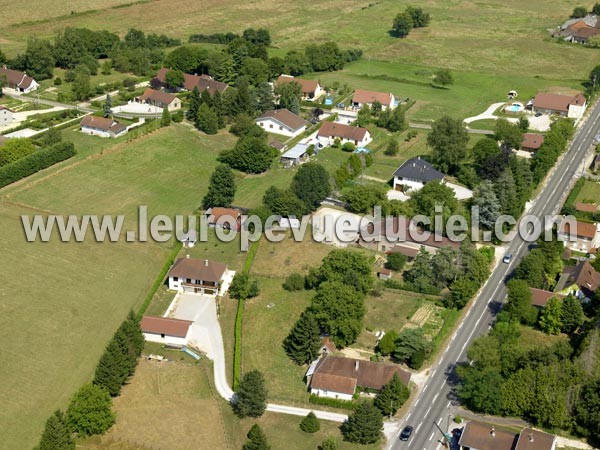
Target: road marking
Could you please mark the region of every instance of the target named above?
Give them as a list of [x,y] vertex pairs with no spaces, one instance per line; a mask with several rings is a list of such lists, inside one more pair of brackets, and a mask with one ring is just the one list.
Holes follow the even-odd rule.
[[418,432],[418,431],[422,425],[422,421],[417,427],[415,431],[415,436]]
[[436,400],[439,394],[439,391],[434,397],[432,401],[432,404],[435,403]]
[[448,409],[451,403],[451,401],[448,401],[447,405],[446,406],[447,410]]
[[428,416],[429,413],[431,409],[431,405],[427,410],[424,416],[424,417]]
[[420,396],[419,396],[416,401],[414,405],[416,407],[418,404],[421,398]]
[[429,438],[428,440],[431,441],[435,434],[435,432],[432,432],[432,433]]
[[426,384],[423,390],[423,393],[425,393],[429,385],[430,384]]
[[440,417],[437,422],[437,425],[440,425],[441,421],[442,421],[442,417]]
[[410,411],[406,417],[406,420],[408,420],[412,414],[412,410],[411,413]]

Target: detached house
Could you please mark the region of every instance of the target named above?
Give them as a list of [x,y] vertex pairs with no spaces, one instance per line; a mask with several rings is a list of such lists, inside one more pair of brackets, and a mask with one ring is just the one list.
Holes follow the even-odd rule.
[[564,246],[572,250],[587,253],[600,245],[600,232],[598,224],[592,224],[578,221],[577,220],[572,228],[571,224],[567,221],[563,221],[560,225],[557,235],[558,239],[564,241]]
[[317,99],[323,95],[324,91],[320,85],[318,81],[312,80],[308,80],[299,78],[289,75],[285,75],[281,74],[276,81],[276,85],[294,82],[301,86],[303,100],[311,101]]
[[523,137],[523,141],[520,148],[524,151],[532,152],[537,152],[540,148],[544,141],[544,136],[540,134],[532,133],[525,133]]
[[443,182],[445,178],[445,174],[437,170],[428,162],[419,157],[415,157],[404,162],[394,173],[393,189],[406,192],[412,190],[419,190],[427,183],[437,180]]
[[146,341],[181,347],[187,344],[187,337],[190,328],[193,322],[189,321],[163,317],[149,316],[143,316],[140,325],[143,334]]
[[127,127],[119,122],[111,118],[107,118],[90,115],[84,117],[81,123],[81,131],[86,134],[108,138],[114,138],[119,137],[127,133]]
[[2,105],[0,105],[0,127],[6,126],[11,124],[13,121],[13,111],[6,107]]
[[575,266],[569,266],[565,267],[554,291],[559,291],[565,295],[573,295],[583,301],[588,301],[600,286],[600,272],[597,272],[588,260],[581,261]]
[[306,130],[307,121],[287,109],[282,109],[267,111],[255,120],[256,124],[268,132],[282,135],[290,137],[295,137],[302,133]]
[[518,434],[511,431],[496,427],[488,424],[475,421],[470,421],[465,425],[458,443],[460,450],[556,450],[556,436],[530,428],[525,428]]
[[229,230],[233,229],[237,231],[241,231],[242,221],[243,217],[241,211],[234,208],[214,207],[206,210],[205,213],[209,227],[217,228],[221,228]]
[[39,85],[33,78],[29,76],[25,73],[20,71],[9,69],[4,65],[0,70],[0,78],[5,78],[9,89],[13,89],[19,92],[26,93],[32,92],[37,89]]
[[337,137],[342,143],[350,142],[359,147],[365,146],[372,141],[370,133],[366,128],[356,127],[328,121],[324,121],[317,134],[317,139],[322,146],[331,146]]
[[135,99],[138,103],[147,104],[163,109],[166,107],[169,111],[175,111],[181,109],[181,100],[176,96],[172,94],[148,88],[144,92],[143,94]]
[[575,95],[568,95],[545,93],[541,93],[534,96],[532,108],[533,112],[540,112],[546,114],[555,114],[566,117],[577,119],[582,117],[586,107],[587,103],[586,99],[582,92]]
[[171,268],[168,274],[169,289],[189,293],[196,293],[216,296],[227,272],[227,265],[223,263],[186,257],[177,259]]
[[397,105],[396,99],[392,93],[384,93],[380,92],[357,89],[354,94],[352,101],[352,107],[356,109],[361,109],[365,105],[372,107],[373,103],[377,102],[381,105],[383,110],[390,109],[394,109]]
[[410,373],[403,370],[398,365],[387,364],[349,358],[337,357],[327,354],[311,364],[306,375],[307,383],[311,393],[315,395],[343,400],[352,400],[357,388],[364,388],[379,390],[392,379],[393,375],[397,374],[402,382],[408,386],[411,377]]
[[[180,90],[192,91],[196,86],[200,92],[207,90],[211,96],[217,91],[222,94],[229,86],[228,84],[215,80],[208,75],[195,75],[183,73],[184,79],[183,85],[177,89]],[[165,68],[161,68],[157,73],[155,78],[161,85],[166,86],[166,75],[169,69]]]

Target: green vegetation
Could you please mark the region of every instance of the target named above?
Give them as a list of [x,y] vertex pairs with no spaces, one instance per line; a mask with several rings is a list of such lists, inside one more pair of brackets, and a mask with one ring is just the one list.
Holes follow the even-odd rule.
[[392,378],[381,390],[376,396],[374,400],[374,406],[380,410],[382,415],[392,417],[396,412],[404,403],[408,398],[410,394],[410,390],[401,381],[396,372]]
[[237,387],[235,400],[232,404],[233,409],[237,416],[241,418],[248,417],[260,417],[264,413],[266,409],[267,391],[265,387],[265,381],[263,376],[258,370],[253,370],[244,374]]
[[300,421],[299,428],[303,431],[307,433],[317,433],[320,429],[320,421],[312,411]]
[[67,410],[66,419],[68,426],[81,437],[105,433],[115,422],[115,415],[111,407],[111,399],[109,393],[102,387],[92,384],[86,384],[79,389],[75,394],[72,399]]
[[351,442],[361,444],[375,444],[380,438],[382,433],[383,423],[381,413],[371,402],[364,401],[359,403],[353,412],[341,426],[341,430],[345,439]]

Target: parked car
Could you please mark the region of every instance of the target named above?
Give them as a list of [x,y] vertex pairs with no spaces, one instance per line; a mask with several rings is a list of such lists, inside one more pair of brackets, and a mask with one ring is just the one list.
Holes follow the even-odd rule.
[[413,427],[411,426],[406,426],[402,431],[399,437],[400,440],[403,441],[408,441],[413,431]]
[[337,109],[338,108],[342,109],[345,108],[345,104],[343,103],[338,103],[337,105]]
[[535,112],[535,117],[539,117],[543,115],[542,114],[541,112],[537,112],[536,114]]
[[508,264],[511,262],[513,256],[512,254],[508,254],[503,257],[503,263]]

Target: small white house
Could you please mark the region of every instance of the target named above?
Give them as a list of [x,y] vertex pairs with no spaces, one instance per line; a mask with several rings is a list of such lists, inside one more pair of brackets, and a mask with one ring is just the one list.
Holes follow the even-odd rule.
[[163,109],[167,106],[168,111],[175,111],[181,109],[181,100],[175,95],[165,92],[157,90],[151,88],[147,88],[141,96],[136,97],[135,101],[139,103],[151,105],[159,108]]
[[13,111],[6,107],[2,105],[0,105],[0,127],[6,126],[11,124],[14,120],[13,115]]
[[282,135],[290,137],[295,137],[302,133],[306,130],[306,126],[308,122],[299,116],[284,108],[282,109],[267,111],[256,119],[256,124],[268,132]]
[[127,127],[119,122],[111,118],[107,118],[90,115],[86,115],[81,122],[81,132],[91,135],[107,138],[114,138],[122,136],[127,133]]
[[443,182],[445,178],[445,174],[437,170],[428,162],[419,157],[415,157],[404,162],[394,173],[394,181],[393,186],[394,190],[406,192],[411,191],[415,191],[421,189],[426,183],[437,180]]
[[28,76],[25,72],[9,69],[5,65],[0,68],[0,76],[6,79],[7,84],[9,88],[21,93],[29,93],[37,89],[39,85],[32,77]]
[[181,347],[187,345],[187,337],[190,327],[193,322],[184,320],[153,316],[143,316],[140,326],[146,341],[159,343],[174,346]]
[[370,133],[366,128],[351,126],[334,122],[324,121],[317,134],[317,141],[323,146],[331,146],[338,138],[342,144],[349,142],[353,143],[357,147],[364,147],[369,144],[372,140]]
[[392,109],[396,108],[398,104],[395,97],[392,93],[387,93],[357,89],[354,94],[352,101],[352,107],[355,109],[360,109],[367,104],[370,108],[377,101],[381,106],[383,110]]
[[211,261],[187,257],[178,259],[171,268],[168,274],[169,289],[180,292],[204,294],[205,295],[217,295],[217,294],[227,272],[227,265],[222,263]]

